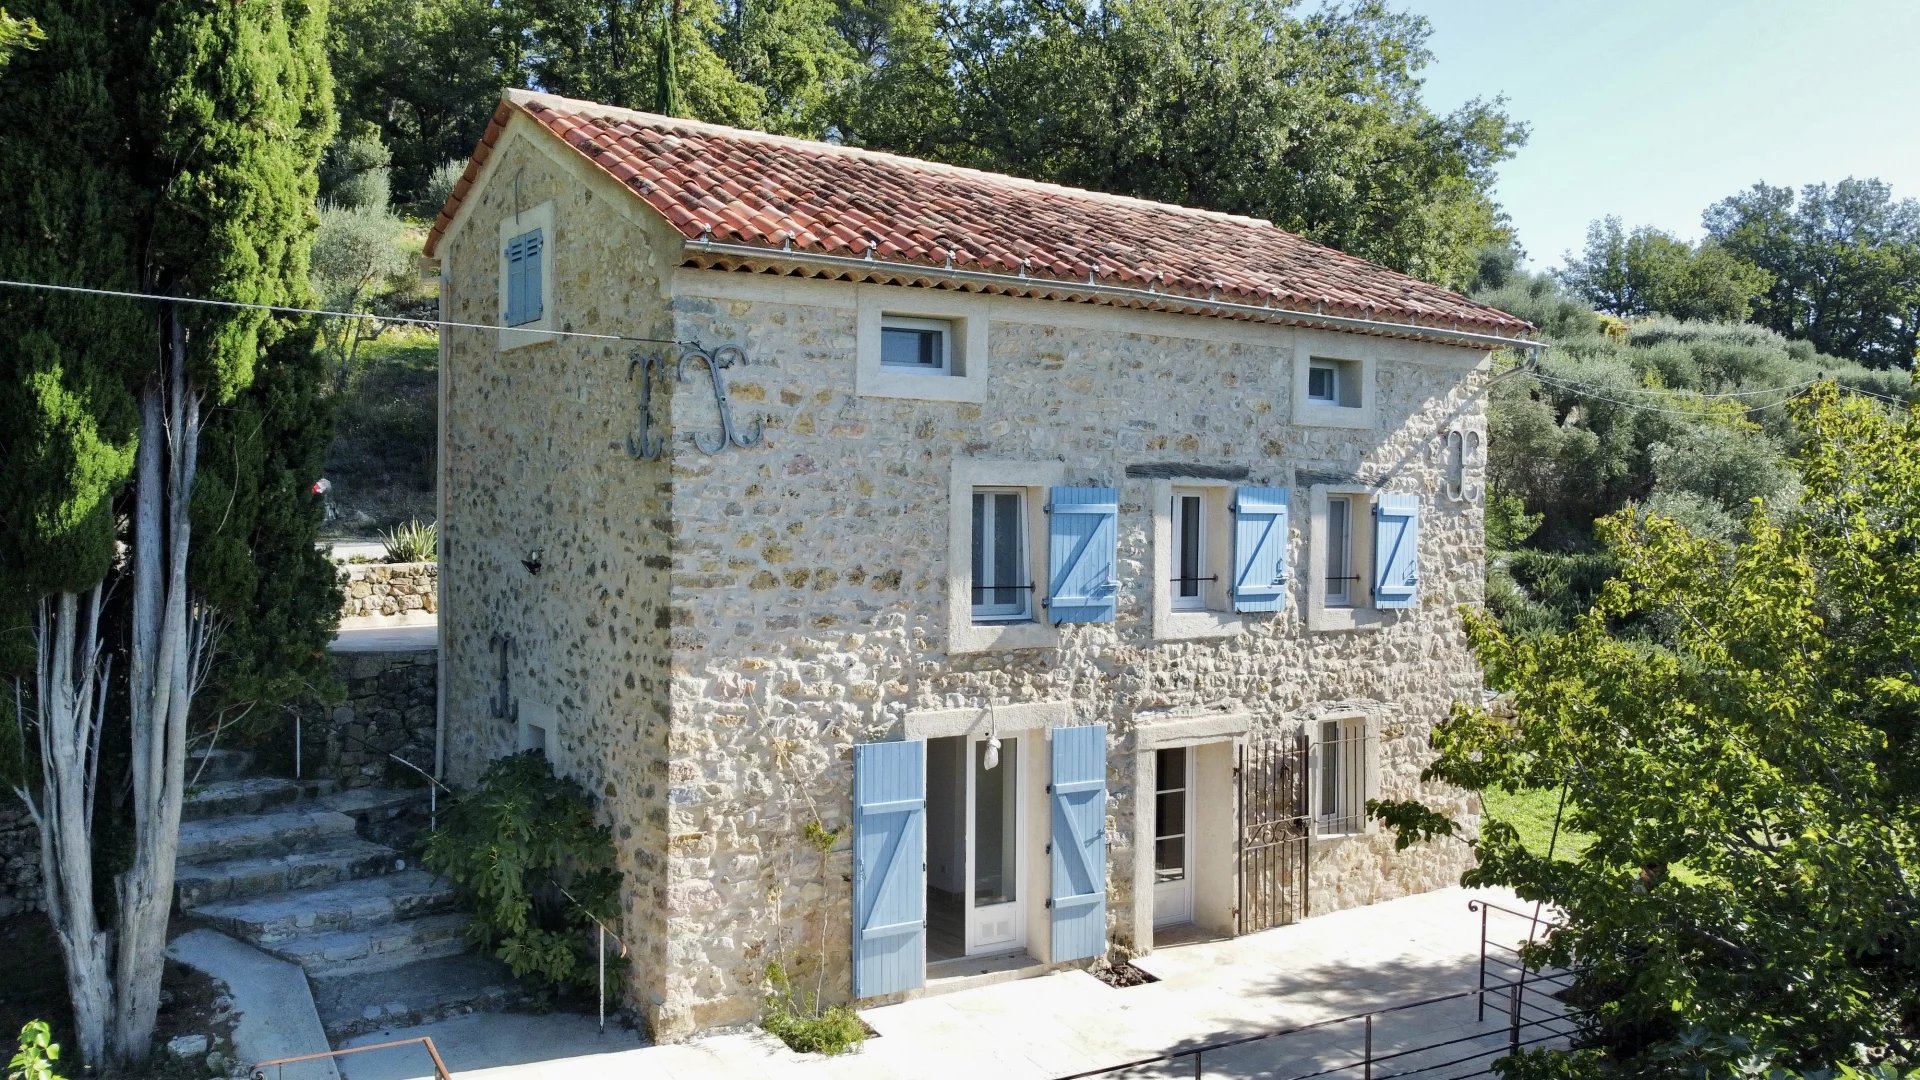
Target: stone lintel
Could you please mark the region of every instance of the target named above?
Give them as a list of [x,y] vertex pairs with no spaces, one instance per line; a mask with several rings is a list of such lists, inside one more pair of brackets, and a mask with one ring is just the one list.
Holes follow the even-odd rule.
[[990,718],[987,707],[910,711],[905,718],[905,738],[910,739],[926,739],[987,733],[992,727],[1001,732],[1026,731],[1067,725],[1073,719],[1073,705],[1069,700],[995,705]]

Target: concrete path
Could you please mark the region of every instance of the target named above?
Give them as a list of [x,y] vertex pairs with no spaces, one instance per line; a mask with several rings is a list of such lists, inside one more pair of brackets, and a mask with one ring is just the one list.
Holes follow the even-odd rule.
[[[371,1046],[400,1039],[430,1036],[448,1069],[462,1078],[476,1074],[476,1070],[512,1072],[515,1066],[563,1062],[583,1069],[593,1056],[640,1049],[649,1045],[644,1036],[613,1019],[601,1030],[595,1018],[571,1014],[477,1013],[399,1030],[374,1032],[347,1040],[341,1047]],[[425,1048],[415,1045],[368,1052],[339,1058],[343,1080],[411,1080],[431,1077]]]
[[[859,1053],[833,1059],[798,1055],[758,1030],[714,1035],[683,1044],[622,1051],[581,1050],[560,1018],[524,1017],[518,1038],[500,1034],[516,1055],[488,1061],[461,1051],[461,1029],[434,1037],[461,1080],[583,1080],[643,1077],[671,1080],[894,1080],[902,1077],[980,1080],[1041,1080],[1261,1032],[1289,1028],[1475,988],[1481,919],[1466,906],[1475,895],[1520,908],[1512,894],[1455,888],[1330,915],[1247,937],[1160,949],[1136,963],[1160,981],[1117,990],[1078,970],[940,995],[865,1011],[862,1015],[878,1033]],[[1396,1063],[1395,1073],[1416,1065],[1437,1065],[1505,1043],[1506,1019],[1491,1002],[1484,1022],[1468,1000],[1401,1012],[1375,1023],[1375,1053],[1460,1037],[1476,1041]],[[1206,1057],[1206,1077],[1294,1076],[1359,1059],[1366,1035],[1363,1024],[1350,1023]],[[1192,1076],[1190,1058],[1179,1071],[1162,1066],[1130,1071],[1128,1077]],[[1497,936],[1524,939],[1526,923],[1511,919],[1490,929]],[[1435,1078],[1463,1075],[1489,1058],[1423,1074]],[[536,1041],[550,1049],[544,1060],[526,1061],[525,1044]],[[421,1073],[386,1073],[363,1080],[407,1080]],[[491,1028],[504,1017],[474,1025]]]
[[[249,1066],[262,1061],[327,1052],[329,1048],[304,974],[300,968],[212,930],[200,929],[176,937],[167,948],[169,957],[225,983],[238,1018],[234,1034],[235,1056]],[[338,1072],[331,1062],[324,1060],[287,1066],[274,1074],[276,1080],[338,1080]]]
[[340,629],[330,647],[330,652],[341,653],[424,651],[438,647],[438,621],[433,622],[347,627]]

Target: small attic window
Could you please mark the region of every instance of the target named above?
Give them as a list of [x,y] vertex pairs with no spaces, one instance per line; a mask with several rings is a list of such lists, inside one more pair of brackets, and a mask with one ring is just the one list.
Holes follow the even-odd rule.
[[952,324],[946,320],[901,317],[888,315],[882,319],[880,364],[887,370],[936,375],[952,374],[951,352]]

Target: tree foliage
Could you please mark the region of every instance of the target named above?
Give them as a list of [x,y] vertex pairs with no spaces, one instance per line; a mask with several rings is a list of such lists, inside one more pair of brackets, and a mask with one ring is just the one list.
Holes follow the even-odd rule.
[[396,188],[405,202],[420,202],[432,170],[476,143],[503,87],[521,85],[641,109],[665,109],[664,68],[671,57],[676,113],[708,121],[846,142],[1102,190],[1265,217],[1309,237],[1432,280],[1461,287],[1475,277],[1480,250],[1512,240],[1491,195],[1494,168],[1521,144],[1525,132],[1494,103],[1475,101],[1443,116],[1422,102],[1420,74],[1429,61],[1426,22],[1373,1],[1307,11],[1289,0],[1007,0],[963,5],[911,0],[342,0],[331,44],[346,127],[372,123],[392,149]]
[[1664,315],[1683,320],[1738,321],[1746,319],[1754,299],[1768,289],[1772,276],[1711,240],[1695,246],[1645,225],[1627,233],[1618,216],[1591,223],[1584,250],[1579,256],[1570,255],[1560,277],[1573,292],[1602,312],[1622,316]]
[[1872,367],[1912,367],[1920,328],[1920,201],[1896,198],[1882,181],[1848,179],[1833,185],[1813,184],[1799,190],[1758,184],[1709,208],[1703,217],[1708,234],[1731,254],[1763,269],[1772,279],[1755,306],[1755,321],[1783,335],[1807,340],[1821,353],[1853,359]]
[[[1756,502],[1736,543],[1698,535],[1654,513],[1629,511],[1607,518],[1600,529],[1620,572],[1567,631],[1516,639],[1486,616],[1470,616],[1468,631],[1493,684],[1513,696],[1513,721],[1464,705],[1437,732],[1431,778],[1477,790],[1567,790],[1567,826],[1594,838],[1577,859],[1550,861],[1521,845],[1512,826],[1486,821],[1467,885],[1502,885],[1559,909],[1565,923],[1539,948],[1539,959],[1577,972],[1575,1001],[1591,1011],[1573,1052],[1532,1055],[1511,1063],[1512,1076],[1649,1076],[1701,1031],[1778,1049],[1780,1067],[1811,1070],[1884,1061],[1911,1069],[1920,1057],[1920,689],[1912,658],[1920,654],[1920,409],[1891,411],[1827,384],[1794,407],[1803,501],[1783,519]],[[1453,827],[1410,804],[1383,808],[1407,840]]]

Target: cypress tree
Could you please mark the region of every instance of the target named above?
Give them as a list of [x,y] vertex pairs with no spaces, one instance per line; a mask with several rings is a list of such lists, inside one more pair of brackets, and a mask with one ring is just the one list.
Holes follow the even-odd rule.
[[[38,768],[13,779],[41,828],[51,916],[65,952],[82,1056],[94,1062],[145,1057],[151,1046],[177,851],[189,717],[212,660],[226,663],[221,700],[286,693],[315,669],[335,586],[311,546],[318,511],[308,491],[327,432],[310,341],[287,320],[260,310],[28,294],[9,295],[0,311],[17,343],[0,356],[9,376],[0,388],[0,506],[0,604],[27,613],[31,648],[0,648],[0,658],[28,656],[33,674],[27,717],[37,734]],[[0,106],[16,119],[10,138],[0,142],[0,190],[27,212],[0,220],[0,265],[10,278],[293,307],[308,300],[307,255],[315,225],[316,164],[332,130],[323,0],[268,0],[215,4],[170,0],[42,0],[22,7],[49,32],[46,48],[20,57],[0,83]],[[115,881],[112,931],[95,921],[108,893],[92,881],[93,814],[99,771],[102,723],[126,721],[131,860]],[[125,646],[105,642],[101,629],[125,626]],[[292,619],[296,631],[275,641],[277,619]]]

